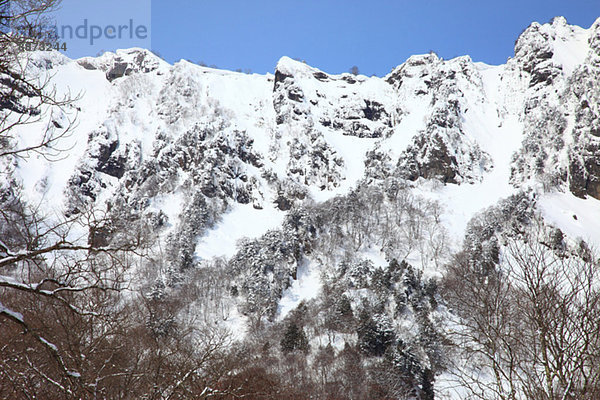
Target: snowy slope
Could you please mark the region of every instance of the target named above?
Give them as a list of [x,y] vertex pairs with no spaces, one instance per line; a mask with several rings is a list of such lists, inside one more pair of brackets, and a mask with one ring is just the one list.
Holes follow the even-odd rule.
[[[584,128],[577,91],[570,89],[577,80],[595,79],[599,66],[595,61],[600,50],[594,39],[600,34],[600,21],[588,29],[570,26],[561,17],[546,25],[532,24],[518,39],[514,58],[504,65],[492,66],[473,62],[468,56],[444,61],[434,54],[413,56],[383,78],[349,74],[331,75],[285,56],[278,62],[272,75],[250,75],[207,68],[182,61],[171,66],[145,49],[122,50],[95,58],[70,60],[56,53],[33,54],[32,71],[51,77],[59,93],[81,93],[67,115],[48,114],[54,120],[76,119],[77,124],[61,144],[66,156],[50,163],[37,155],[18,161],[16,175],[30,204],[42,204],[55,212],[76,212],[81,203],[121,210],[130,218],[161,216],[160,238],[170,243],[172,254],[186,254],[199,263],[217,257],[233,258],[242,238],[258,238],[281,225],[292,207],[321,203],[350,192],[360,182],[377,182],[392,177],[400,178],[413,194],[437,201],[443,208],[441,219],[455,250],[460,247],[468,221],[478,212],[521,190],[537,192],[539,207],[548,220],[567,233],[600,244],[598,211],[600,203],[591,190],[570,194],[573,152],[581,146]],[[310,258],[302,260],[296,279],[283,294],[280,313],[285,314],[302,299],[314,296],[319,284],[320,263]],[[22,146],[35,141],[35,135],[49,119],[23,128],[16,132]],[[202,224],[190,222],[200,203],[211,211]],[[584,165],[588,182],[596,172],[587,157]],[[377,248],[369,255],[378,265],[385,261]]]

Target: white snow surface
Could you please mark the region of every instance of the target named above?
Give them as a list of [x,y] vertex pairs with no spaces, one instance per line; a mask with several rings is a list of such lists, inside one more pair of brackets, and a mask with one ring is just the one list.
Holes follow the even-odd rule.
[[559,228],[569,237],[573,239],[582,239],[588,243],[593,244],[595,248],[600,248],[600,200],[589,197],[583,199],[575,196],[570,193],[551,193],[543,196],[538,201],[539,206],[546,221]]
[[319,266],[315,263],[311,265],[310,261],[305,261],[298,267],[297,274],[297,279],[293,281],[291,287],[285,291],[279,304],[278,314],[279,318],[285,317],[288,313],[294,309],[303,301],[313,299],[320,293],[321,287],[321,283]]
[[205,236],[201,238],[196,248],[196,255],[203,259],[209,259],[215,257],[223,257],[230,258],[236,253],[236,245],[239,240],[245,238],[255,238],[261,236],[269,230],[279,227],[283,221],[286,214],[271,206],[266,209],[260,210],[254,209],[252,205],[247,204],[243,205],[237,204],[233,209],[222,216],[222,220],[212,229]]

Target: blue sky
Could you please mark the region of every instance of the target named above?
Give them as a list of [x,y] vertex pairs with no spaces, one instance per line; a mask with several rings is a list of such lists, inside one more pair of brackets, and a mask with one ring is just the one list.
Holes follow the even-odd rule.
[[130,40],[125,37],[120,40],[98,39],[92,47],[86,40],[69,40],[68,56],[96,55],[100,51],[135,46],[150,47],[172,63],[184,58],[228,69],[241,69],[261,73],[272,72],[279,58],[284,55],[304,60],[309,64],[331,73],[345,72],[355,64],[364,75],[384,75],[411,55],[434,51],[445,58],[468,54],[475,60],[495,64],[503,63],[512,55],[515,39],[532,21],[547,22],[554,16],[563,15],[572,24],[589,27],[600,14],[600,0],[523,0],[519,1],[457,0],[452,1],[430,0],[375,0],[367,1],[345,0],[256,0],[64,0],[59,19],[76,27],[84,19],[103,28],[112,25],[126,24],[132,18],[136,25],[148,26],[151,35],[141,40]]
[[[87,56],[94,56],[105,51],[113,51],[118,48],[141,47],[152,48],[152,33],[151,24],[152,4],[151,0],[62,0],[59,8],[52,16],[52,22],[57,28],[60,43],[66,43],[66,55],[72,58]],[[121,29],[119,36],[119,26],[125,27]]]
[[152,16],[152,47],[170,62],[185,58],[195,62],[201,61],[229,69],[243,68],[261,73],[272,71],[278,59],[284,55],[305,60],[311,65],[332,73],[346,72],[352,65],[357,65],[362,73],[384,75],[412,54],[423,53],[433,50],[446,59],[469,53],[474,60],[495,64],[504,63],[513,53],[514,42],[522,30],[533,21],[546,22],[556,15],[564,15],[570,23],[589,27],[600,14],[600,0],[570,0],[518,1],[458,0],[450,1],[416,0],[407,1],[301,0],[254,1],[242,0],[159,1],[154,0]]

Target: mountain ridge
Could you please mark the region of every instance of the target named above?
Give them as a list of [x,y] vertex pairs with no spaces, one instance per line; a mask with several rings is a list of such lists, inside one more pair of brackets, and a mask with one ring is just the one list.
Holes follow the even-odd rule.
[[[331,75],[285,56],[277,64],[274,74],[249,75],[197,66],[183,61],[170,66],[145,49],[133,49],[70,61],[59,54],[35,56],[32,68],[56,72],[60,90],[66,92],[63,75],[54,68],[75,69],[90,85],[79,89],[90,91],[80,119],[89,124],[72,135],[74,148],[65,166],[48,165],[50,169],[73,170],[72,176],[60,176],[60,183],[50,186],[59,207],[61,186],[72,211],[78,202],[96,202],[98,196],[108,199],[111,191],[126,192],[140,180],[131,173],[148,167],[159,173],[170,160],[151,165],[154,157],[160,158],[161,146],[176,146],[179,156],[177,177],[185,186],[203,184],[202,193],[213,200],[219,198],[239,204],[251,204],[257,210],[274,205],[282,212],[310,197],[318,202],[346,192],[362,179],[373,180],[395,175],[410,182],[436,182],[455,184],[432,193],[438,201],[444,191],[455,198],[465,185],[478,184],[483,188],[504,187],[497,198],[540,185],[563,187],[568,180],[570,191],[578,196],[595,195],[597,174],[594,155],[576,163],[574,153],[562,145],[552,144],[560,131],[565,140],[593,155],[593,144],[584,133],[579,141],[568,138],[568,127],[577,123],[557,112],[579,62],[582,66],[599,51],[593,44],[600,31],[600,19],[587,30],[567,25],[565,18],[557,17],[549,24],[532,23],[516,41],[515,56],[502,67],[473,63],[468,55],[445,61],[433,54],[413,56],[382,78],[348,74]],[[206,152],[216,152],[227,161],[213,159],[213,170],[206,169],[203,176],[190,177],[189,167],[203,161]],[[215,143],[197,154],[181,145],[206,140],[206,133],[197,132],[207,128],[220,131]],[[42,176],[29,177],[26,166],[19,166],[26,178],[25,190],[34,200],[42,195],[36,187]],[[494,203],[491,198],[473,207],[457,225],[464,227],[474,212]],[[556,147],[551,155],[537,150],[543,142],[545,148]],[[477,197],[475,187],[463,190]],[[510,180],[506,181],[507,162],[510,168]],[[460,238],[460,228],[450,230]],[[547,133],[539,134],[540,124]],[[87,113],[101,118],[89,118]]]

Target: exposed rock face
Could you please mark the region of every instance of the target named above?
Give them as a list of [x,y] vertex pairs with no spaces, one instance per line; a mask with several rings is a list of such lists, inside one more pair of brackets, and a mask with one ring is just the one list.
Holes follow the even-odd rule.
[[575,125],[573,131],[573,142],[569,154],[569,187],[574,194],[580,197],[587,195],[600,199],[600,78],[600,68],[590,66],[581,70],[574,76],[573,95],[579,101],[574,110],[575,118]]
[[569,188],[576,196],[583,197],[588,195],[600,200],[600,20],[592,26],[589,41],[590,50],[585,65],[579,68],[574,74],[572,80],[571,98],[574,105],[574,115],[573,142],[569,154]]
[[108,143],[105,143],[99,146],[97,156],[97,162],[96,170],[104,173],[110,176],[121,178],[125,171],[125,164],[127,160],[123,154],[115,153],[119,145],[119,141],[115,139]]
[[[567,25],[564,18],[555,18],[551,24],[542,25],[535,23],[525,30],[518,40],[515,49],[515,58],[508,63],[518,71],[529,87],[524,93],[524,107],[522,112],[523,128],[525,136],[521,150],[513,157],[512,180],[515,184],[538,181],[548,190],[567,187],[574,195],[581,197],[590,196],[600,198],[600,165],[598,136],[600,132],[600,123],[598,110],[599,68],[597,62],[598,22],[587,32],[580,28]],[[567,46],[575,50],[568,57],[560,53]]]
[[[520,63],[523,70],[530,74],[530,87],[539,83],[552,84],[553,80],[559,75],[561,70],[560,66],[553,63],[552,58],[554,54],[554,50],[552,44],[551,32],[545,30],[539,23],[534,23],[522,33],[517,42],[515,48],[515,57]],[[563,23],[558,20],[554,22]]]
[[523,115],[525,137],[520,152],[514,157],[512,169],[512,182],[519,183],[529,181],[537,177],[548,188],[560,186],[566,181],[567,167],[563,162],[565,149],[565,132],[568,121],[569,105],[565,107],[567,92],[566,81],[569,77],[564,75],[563,66],[559,61],[559,56],[555,48],[557,42],[568,41],[575,37],[575,33],[563,18],[556,18],[551,25],[533,24],[522,33],[515,46],[515,58],[508,62],[519,72],[519,76],[530,87],[525,93]]
[[401,172],[406,178],[413,181],[421,177],[428,179],[438,179],[445,183],[457,183],[457,162],[456,158],[450,155],[448,149],[443,140],[438,134],[433,133],[419,135],[413,142],[413,145],[406,150],[406,154],[400,166]]
[[111,53],[107,53],[97,58],[86,57],[78,60],[79,65],[89,70],[101,70],[105,72],[107,80],[111,82],[119,78],[137,73],[146,73],[154,71],[159,67],[158,57],[147,50],[138,49],[122,50],[117,56]]
[[398,159],[398,175],[414,181],[420,178],[437,179],[445,183],[474,182],[482,179],[482,173],[491,170],[492,160],[474,141],[465,136],[462,124],[463,114],[468,107],[465,103],[465,92],[472,91],[478,93],[483,91],[481,79],[468,56],[448,61],[442,61],[434,53],[426,56],[414,56],[387,79],[400,89],[404,87],[412,92],[414,96],[429,98],[430,113],[426,117],[426,125],[424,130],[415,135],[411,143]]
[[355,136],[362,138],[377,138],[385,136],[391,132],[392,124],[392,115],[396,112],[374,97],[364,97],[361,88],[367,86],[370,82],[364,77],[357,77],[346,74],[339,76],[332,76],[298,62],[285,58],[278,64],[275,74],[274,103],[278,124],[295,121],[303,121],[314,125],[319,124],[326,128],[331,129],[344,135]]

